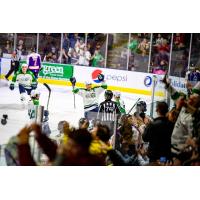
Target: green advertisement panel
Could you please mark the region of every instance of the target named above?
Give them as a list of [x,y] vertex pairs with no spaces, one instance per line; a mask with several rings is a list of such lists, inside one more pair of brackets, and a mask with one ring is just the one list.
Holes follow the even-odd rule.
[[[73,75],[73,65],[63,64],[54,63],[50,63],[42,62],[42,68],[39,73],[39,77],[42,78],[48,79],[61,80],[69,80]],[[21,64],[25,63],[25,61],[22,61]]]

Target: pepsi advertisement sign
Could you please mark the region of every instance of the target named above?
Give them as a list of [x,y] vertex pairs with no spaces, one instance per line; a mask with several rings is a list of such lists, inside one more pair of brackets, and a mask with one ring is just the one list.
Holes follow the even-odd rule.
[[93,71],[91,75],[92,76],[92,80],[96,83],[100,83],[101,82],[98,78],[98,75],[101,74],[102,74],[102,70],[97,69]]

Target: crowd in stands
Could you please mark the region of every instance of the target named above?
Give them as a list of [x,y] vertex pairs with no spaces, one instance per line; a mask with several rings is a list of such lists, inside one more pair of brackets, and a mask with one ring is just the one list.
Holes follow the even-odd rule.
[[[60,48],[61,34],[40,34],[39,51],[42,57],[42,61],[47,62],[57,63],[72,64],[99,67],[104,66],[104,54],[101,49],[105,41],[101,39],[104,34],[87,34],[87,45],[86,42],[85,34],[73,33],[75,34],[63,34],[63,39],[61,51]],[[20,36],[17,43],[16,48],[18,52],[19,57],[23,59],[29,54],[31,49],[28,48],[28,46],[35,47],[36,50],[36,46],[33,41],[30,40],[24,36]],[[13,50],[13,45],[11,45],[11,40],[6,40],[6,43],[0,49],[0,54],[1,58],[4,54],[11,54]],[[36,36],[32,39],[36,41]]]
[[100,51],[101,47],[101,42],[95,42],[95,37],[91,38],[88,37],[87,44],[85,42],[85,38],[84,34],[73,34],[64,34],[64,35],[61,52],[57,51],[55,47],[53,48],[51,47],[50,51],[45,51],[44,54],[44,61],[56,63],[72,64],[77,65],[100,67],[104,65],[104,58],[101,53]]
[[[172,33],[153,33],[152,38],[152,45],[151,43],[151,33],[131,33],[130,43],[128,44],[129,52],[127,49],[127,43],[120,49],[121,53],[117,56],[115,51],[113,49],[114,55],[109,55],[115,36],[117,39],[117,34],[108,34],[108,47],[106,47],[106,34],[94,33],[90,33],[86,34],[82,33],[64,33],[62,36],[58,33],[39,33],[39,46],[36,48],[37,34],[17,34],[16,45],[14,49],[14,34],[0,34],[0,57],[8,57],[12,55],[13,50],[17,50],[17,56],[23,60],[26,60],[26,56],[29,54],[32,47],[36,49],[38,48],[38,53],[41,55],[42,61],[47,62],[55,63],[72,64],[84,66],[105,67],[105,62],[108,68],[127,69],[127,62],[129,71],[147,72],[150,66],[150,73],[160,74],[164,74],[170,65],[170,74],[174,76],[184,77],[188,66],[189,53],[191,34],[187,33],[174,33],[172,42]],[[193,34],[191,53],[191,62],[199,65],[199,43],[198,34]],[[61,43],[61,38],[63,35],[62,44]],[[170,53],[172,50],[171,59],[170,58]]]
[[145,33],[143,34],[132,34],[131,37],[131,41],[128,47],[129,47],[130,51],[129,64],[129,70],[132,71],[143,71],[140,69],[144,66],[141,65],[148,65],[149,54],[150,48],[150,34],[145,34]]
[[153,40],[152,51],[152,57],[151,62],[152,72],[156,74],[164,74],[168,68],[169,64],[170,49],[171,35],[169,34],[157,34],[157,36],[154,36]]
[[[5,148],[6,159],[8,165],[20,165],[24,166],[37,165],[51,165],[56,166],[60,165],[73,166],[106,166],[110,165],[117,166],[161,166],[200,165],[200,81],[191,89],[191,93],[185,94],[177,91],[170,85],[169,81],[165,75],[162,81],[174,102],[174,106],[170,111],[167,103],[163,101],[158,101],[156,107],[157,117],[153,119],[146,115],[146,106],[145,102],[141,101],[137,104],[135,114],[125,114],[121,116],[118,122],[116,131],[110,129],[100,121],[94,121],[92,128],[89,122],[85,117],[80,119],[78,128],[72,127],[69,122],[64,120],[58,123],[58,128],[59,134],[57,139],[53,139],[43,131],[40,125],[36,124],[32,124],[23,128],[16,136],[12,137]],[[42,153],[47,157],[42,161],[36,160],[32,153],[32,148],[29,142],[31,132],[34,132],[34,137]]]

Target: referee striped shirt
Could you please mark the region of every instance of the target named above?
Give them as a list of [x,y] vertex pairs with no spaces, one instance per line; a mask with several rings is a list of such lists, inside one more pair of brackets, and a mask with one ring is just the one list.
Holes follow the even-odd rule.
[[117,103],[111,100],[105,100],[104,102],[100,103],[98,115],[98,119],[100,119],[102,121],[115,121],[117,117],[118,114],[120,114],[120,111],[117,105]]

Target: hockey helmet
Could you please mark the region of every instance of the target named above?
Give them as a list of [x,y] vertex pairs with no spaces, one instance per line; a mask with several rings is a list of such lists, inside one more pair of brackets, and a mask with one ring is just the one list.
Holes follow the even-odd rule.
[[117,90],[114,94],[115,97],[120,97],[121,95],[122,94],[118,91]]
[[90,81],[85,81],[85,85],[91,85],[93,83]]
[[111,100],[113,96],[113,92],[110,90],[106,90],[104,96],[105,94],[105,99],[107,100]]
[[86,126],[89,126],[89,122],[86,118],[82,117],[84,118],[80,118],[79,122],[78,126],[79,124],[79,129],[86,121]]
[[142,101],[140,101],[136,104],[136,108],[137,112],[140,112],[138,113],[142,112],[146,112],[147,110],[147,106],[146,102]]
[[24,67],[28,68],[28,66],[25,62],[24,64],[22,64],[21,68],[26,68]]

